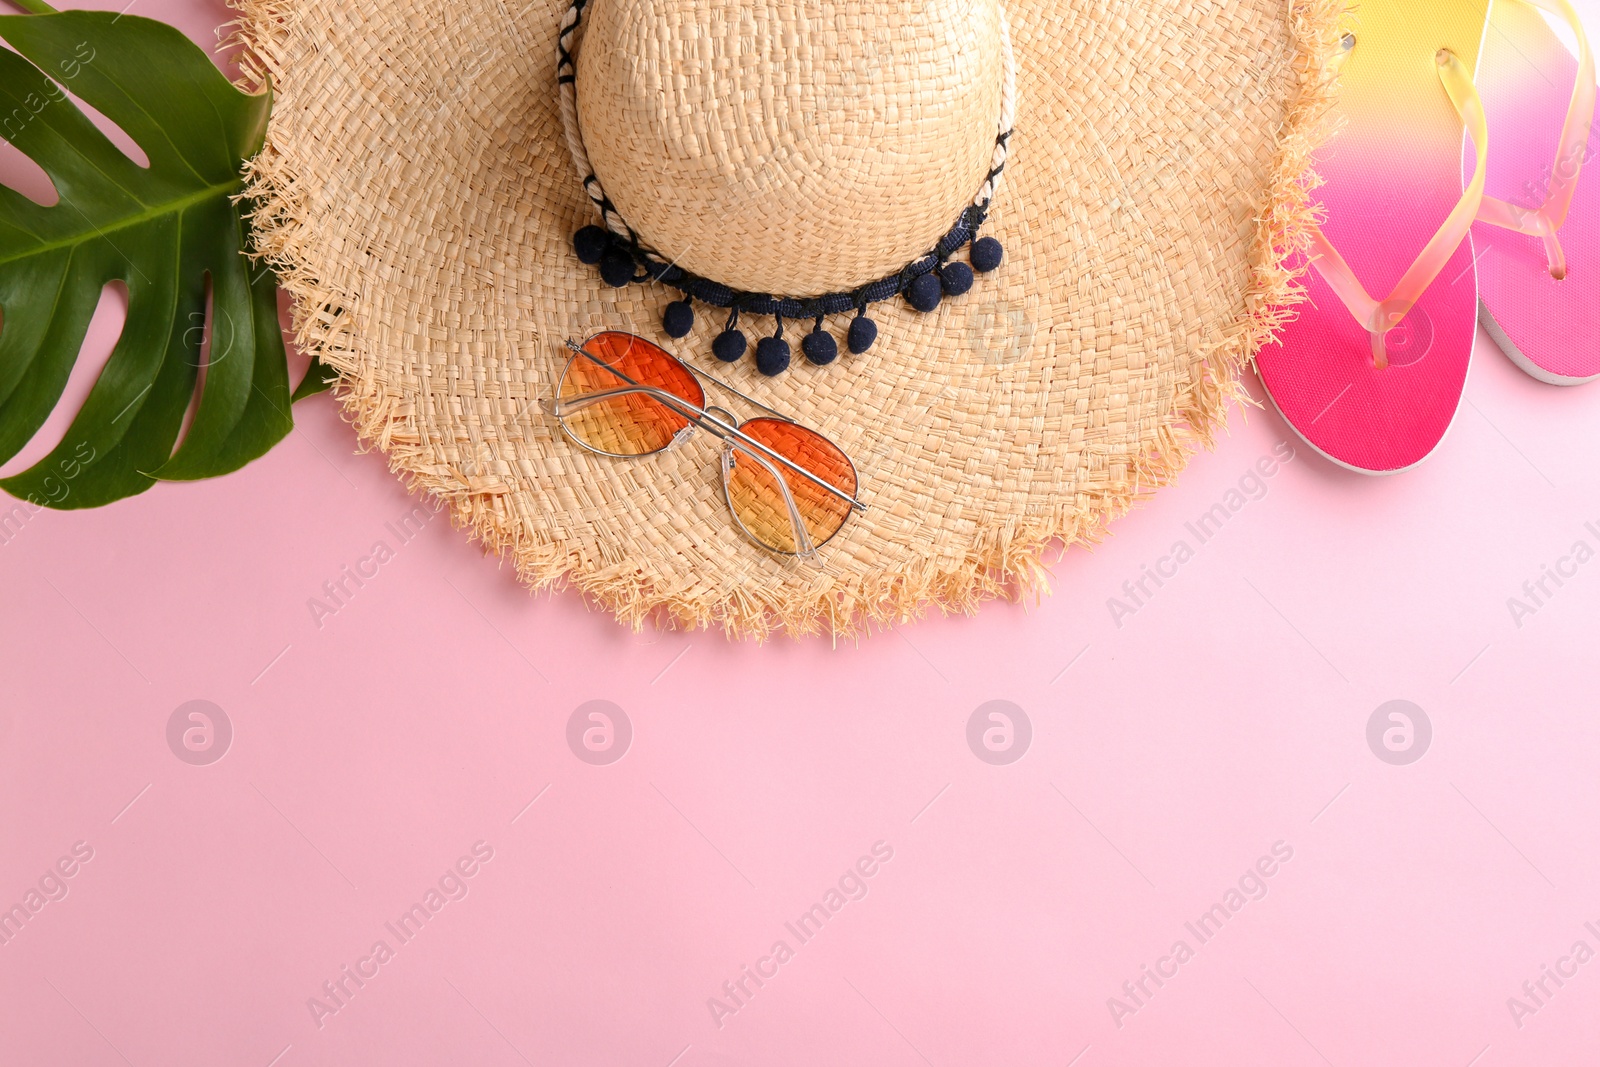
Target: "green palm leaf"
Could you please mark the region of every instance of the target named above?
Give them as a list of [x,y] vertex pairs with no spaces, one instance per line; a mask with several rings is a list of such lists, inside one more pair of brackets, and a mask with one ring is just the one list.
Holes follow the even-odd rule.
[[[198,479],[233,471],[266,452],[292,428],[290,391],[273,275],[247,260],[248,226],[235,199],[242,191],[241,165],[261,148],[271,103],[270,89],[254,96],[235,89],[201,50],[174,28],[153,20],[102,12],[73,11],[0,17],[0,37],[16,51],[0,50],[0,134],[43,168],[60,196],[49,208],[0,185],[0,463],[12,457],[34,436],[62,396],[104,285],[120,279],[128,289],[128,317],[114,350],[57,449],[30,469],[0,481],[1,488],[39,504],[67,508],[95,506],[141,492],[159,479]],[[148,168],[129,160],[62,91],[69,90],[127,133],[149,158]],[[173,449],[197,388],[201,398],[181,445]],[[201,343],[209,328],[211,348],[200,383]],[[206,317],[206,279],[212,290],[212,319]]]

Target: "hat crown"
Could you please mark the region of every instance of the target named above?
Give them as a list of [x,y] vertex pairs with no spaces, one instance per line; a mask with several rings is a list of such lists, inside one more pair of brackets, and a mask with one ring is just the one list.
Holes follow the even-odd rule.
[[695,273],[743,289],[800,297],[849,289],[893,272],[924,253],[945,233],[982,184],[993,155],[1004,75],[998,0],[592,0],[577,61],[578,118],[590,162],[623,219],[662,256]]

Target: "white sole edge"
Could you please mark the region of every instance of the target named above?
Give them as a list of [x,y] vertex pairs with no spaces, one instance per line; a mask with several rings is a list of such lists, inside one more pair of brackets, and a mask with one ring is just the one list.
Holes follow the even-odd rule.
[[1584,377],[1573,377],[1558,375],[1537,365],[1525,355],[1502,328],[1487,305],[1479,299],[1479,322],[1496,345],[1509,360],[1530,377],[1547,384],[1566,387],[1581,385],[1600,379],[1600,374]]

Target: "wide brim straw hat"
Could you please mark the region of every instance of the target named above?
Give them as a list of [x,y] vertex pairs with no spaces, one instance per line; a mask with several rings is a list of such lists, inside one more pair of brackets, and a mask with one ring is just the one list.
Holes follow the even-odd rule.
[[[339,372],[337,392],[360,437],[536,588],[570,584],[626,621],[719,627],[736,636],[824,631],[838,634],[1044,588],[1052,548],[1097,539],[1107,522],[1171,479],[1218,428],[1242,367],[1300,295],[1290,263],[1310,225],[1311,156],[1323,134],[1342,7],[1322,0],[689,0],[241,0],[244,76],[272,82],[277,104],[251,182],[259,249],[283,274],[299,344]],[[574,341],[611,329],[637,333],[825,435],[854,459],[865,505],[811,560],[754,546],[724,511],[716,446],[701,440],[643,460],[610,459],[575,446],[538,403],[554,394]],[[574,252],[574,235],[590,225],[624,234],[687,277],[796,298],[863,289],[937,249],[974,204],[1005,255],[967,291],[924,313],[899,296],[870,305],[879,339],[862,354],[843,350],[852,314],[787,323],[794,342],[818,327],[841,339],[828,366],[797,357],[787,372],[766,377],[751,356],[725,365],[710,356],[730,312],[701,300],[687,337],[667,337],[662,308],[684,294],[657,280],[614,287]],[[737,322],[754,344],[781,321],[750,314]],[[612,220],[596,207],[601,181]]]

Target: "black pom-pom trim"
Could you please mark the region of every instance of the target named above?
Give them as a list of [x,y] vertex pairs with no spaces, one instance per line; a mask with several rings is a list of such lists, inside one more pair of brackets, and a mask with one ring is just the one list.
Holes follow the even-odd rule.
[[663,318],[663,328],[667,335],[675,339],[684,337],[692,330],[695,318],[692,304],[686,300],[669,302],[664,311]]
[[860,315],[851,322],[847,336],[847,345],[851,353],[858,355],[865,353],[873,344],[877,338],[878,330],[876,323],[870,318]]
[[589,225],[582,228],[574,235],[573,242],[575,252],[580,261],[588,265],[598,264],[610,243],[610,236],[602,227]]
[[965,263],[951,262],[942,267],[940,271],[940,281],[946,295],[953,296],[960,296],[970,291],[976,281],[973,269]]
[[[800,343],[803,355],[816,366],[836,361],[841,344],[857,356],[869,350],[878,338],[878,325],[865,315],[870,305],[900,296],[913,308],[926,314],[937,310],[946,296],[961,296],[973,288],[977,274],[998,269],[1005,253],[998,239],[976,236],[988,213],[987,203],[966,208],[955,225],[929,253],[893,274],[850,290],[800,298],[737,290],[695,275],[649,249],[630,231],[625,237],[597,226],[584,226],[573,238],[574,250],[586,264],[598,256],[598,271],[607,284],[619,289],[635,281],[656,281],[681,290],[682,297],[663,308],[662,325],[666,336],[676,339],[689,335],[695,326],[696,303],[732,310],[726,328],[712,343],[718,360],[734,363],[750,348],[737,326],[740,312],[775,317],[779,326],[772,340],[782,341],[784,318],[816,319],[818,327]],[[759,345],[757,355],[765,373],[777,374],[790,365],[790,345],[783,341],[783,350],[766,345],[767,357],[762,360]],[[842,339],[834,339],[824,328],[824,319],[853,310],[856,314]],[[965,246],[970,264],[949,259]],[[615,215],[608,203],[600,203],[603,214]]]
[[599,263],[600,274],[605,282],[612,287],[621,288],[626,286],[634,280],[635,270],[635,260],[624,248],[613,246],[606,250]]
[[920,312],[928,313],[937,309],[942,299],[943,291],[939,278],[934,273],[928,273],[914,279],[906,290],[906,299],[911,306]]
[[737,329],[730,327],[718,335],[713,341],[712,347],[715,358],[724,363],[735,363],[746,353],[748,344],[744,334]]
[[814,365],[824,366],[833,362],[838,357],[838,345],[833,336],[819,326],[802,340],[802,351],[807,360]]
[[770,377],[781,374],[789,368],[791,361],[791,348],[788,342],[779,337],[774,336],[761,339],[757,346],[756,359],[757,369],[764,375]]
[[973,242],[969,255],[973,269],[981,273],[991,272],[1000,266],[1003,258],[1004,251],[1000,241],[993,237],[983,237]]

